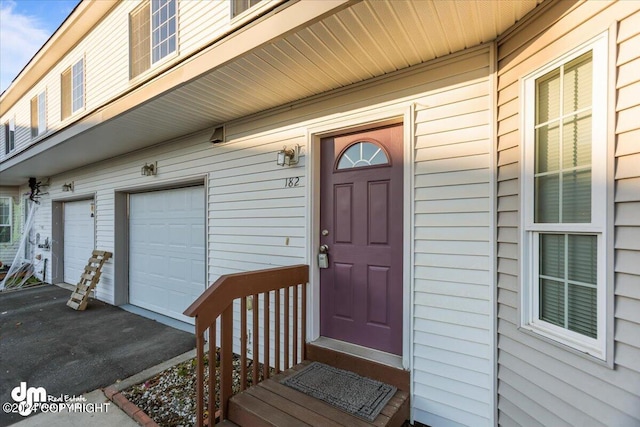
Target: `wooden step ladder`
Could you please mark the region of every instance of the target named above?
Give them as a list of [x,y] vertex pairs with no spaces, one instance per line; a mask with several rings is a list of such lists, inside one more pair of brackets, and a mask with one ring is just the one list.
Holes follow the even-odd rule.
[[70,307],[76,310],[85,310],[87,305],[90,293],[95,287],[99,281],[101,274],[101,270],[104,264],[112,255],[112,253],[104,251],[94,250],[92,256],[89,260],[79,281],[67,304]]

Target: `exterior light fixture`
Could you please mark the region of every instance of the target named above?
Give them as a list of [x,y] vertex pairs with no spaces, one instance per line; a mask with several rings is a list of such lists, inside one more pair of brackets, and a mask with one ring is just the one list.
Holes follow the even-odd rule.
[[144,176],[152,176],[157,174],[157,162],[154,162],[150,164],[145,163],[145,164],[141,169],[141,175]]
[[210,142],[214,144],[221,143],[225,141],[225,136],[224,127],[220,126],[216,128],[215,129],[209,140]]
[[62,191],[65,192],[73,192],[74,190],[74,182],[72,181],[69,183],[65,183],[62,187]]
[[277,153],[277,165],[282,166],[289,166],[294,165],[298,163],[299,159],[300,146],[296,144],[293,148],[287,148],[285,145],[282,150]]

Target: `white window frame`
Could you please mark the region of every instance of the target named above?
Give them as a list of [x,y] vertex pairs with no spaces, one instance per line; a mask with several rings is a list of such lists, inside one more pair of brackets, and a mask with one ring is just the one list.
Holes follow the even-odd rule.
[[13,209],[13,205],[12,198],[7,196],[0,196],[0,200],[5,199],[8,201],[9,210],[8,219],[8,223],[0,223],[0,227],[8,227],[9,229],[9,240],[6,242],[0,242],[1,243],[11,243],[12,239],[12,229]]
[[[522,92],[521,101],[523,139],[522,154],[523,175],[521,181],[521,270],[522,274],[521,311],[521,327],[535,333],[602,360],[606,360],[607,280],[606,270],[607,262],[607,168],[608,143],[607,138],[608,33],[604,33],[521,79]],[[534,184],[536,93],[536,80],[541,77],[591,50],[592,52],[593,79],[592,127],[591,198],[591,223],[534,223]],[[541,233],[574,234],[597,235],[597,338],[592,338],[539,319],[539,237]]]

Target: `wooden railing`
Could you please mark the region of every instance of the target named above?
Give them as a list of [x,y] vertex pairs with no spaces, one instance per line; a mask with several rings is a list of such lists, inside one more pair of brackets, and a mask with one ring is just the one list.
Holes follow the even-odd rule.
[[[247,300],[251,298],[253,312],[252,331],[253,348],[252,385],[259,383],[259,316],[261,310],[263,315],[262,358],[263,366],[262,375],[266,380],[270,375],[270,365],[279,373],[281,366],[287,369],[303,360],[306,340],[306,289],[309,275],[307,265],[297,265],[222,276],[210,287],[183,313],[188,316],[195,317],[197,360],[197,426],[204,426],[204,381],[205,331],[209,331],[208,367],[209,381],[208,418],[210,427],[215,426],[217,385],[216,380],[216,346],[217,320],[220,316],[220,420],[228,419],[228,403],[233,394],[233,323],[234,301],[240,300],[240,389],[244,390],[247,385]],[[274,361],[270,356],[270,331],[273,325]],[[274,319],[270,319],[271,295],[274,296]],[[258,306],[262,294],[263,308]],[[300,344],[297,339],[300,331]],[[281,317],[281,305],[284,310]],[[282,351],[284,361],[280,356]]]

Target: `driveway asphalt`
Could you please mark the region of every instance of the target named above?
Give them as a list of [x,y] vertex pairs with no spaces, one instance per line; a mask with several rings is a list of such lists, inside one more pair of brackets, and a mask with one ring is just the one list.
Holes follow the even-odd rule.
[[[193,335],[131,313],[97,300],[91,300],[85,311],[77,311],[65,306],[71,292],[56,286],[48,285],[35,288],[0,293],[0,404],[14,403],[10,392],[22,382],[26,382],[26,387],[44,387],[49,396],[79,396],[114,383],[194,348],[196,340]],[[21,414],[7,413],[0,408],[0,427],[12,424],[25,419]]]

